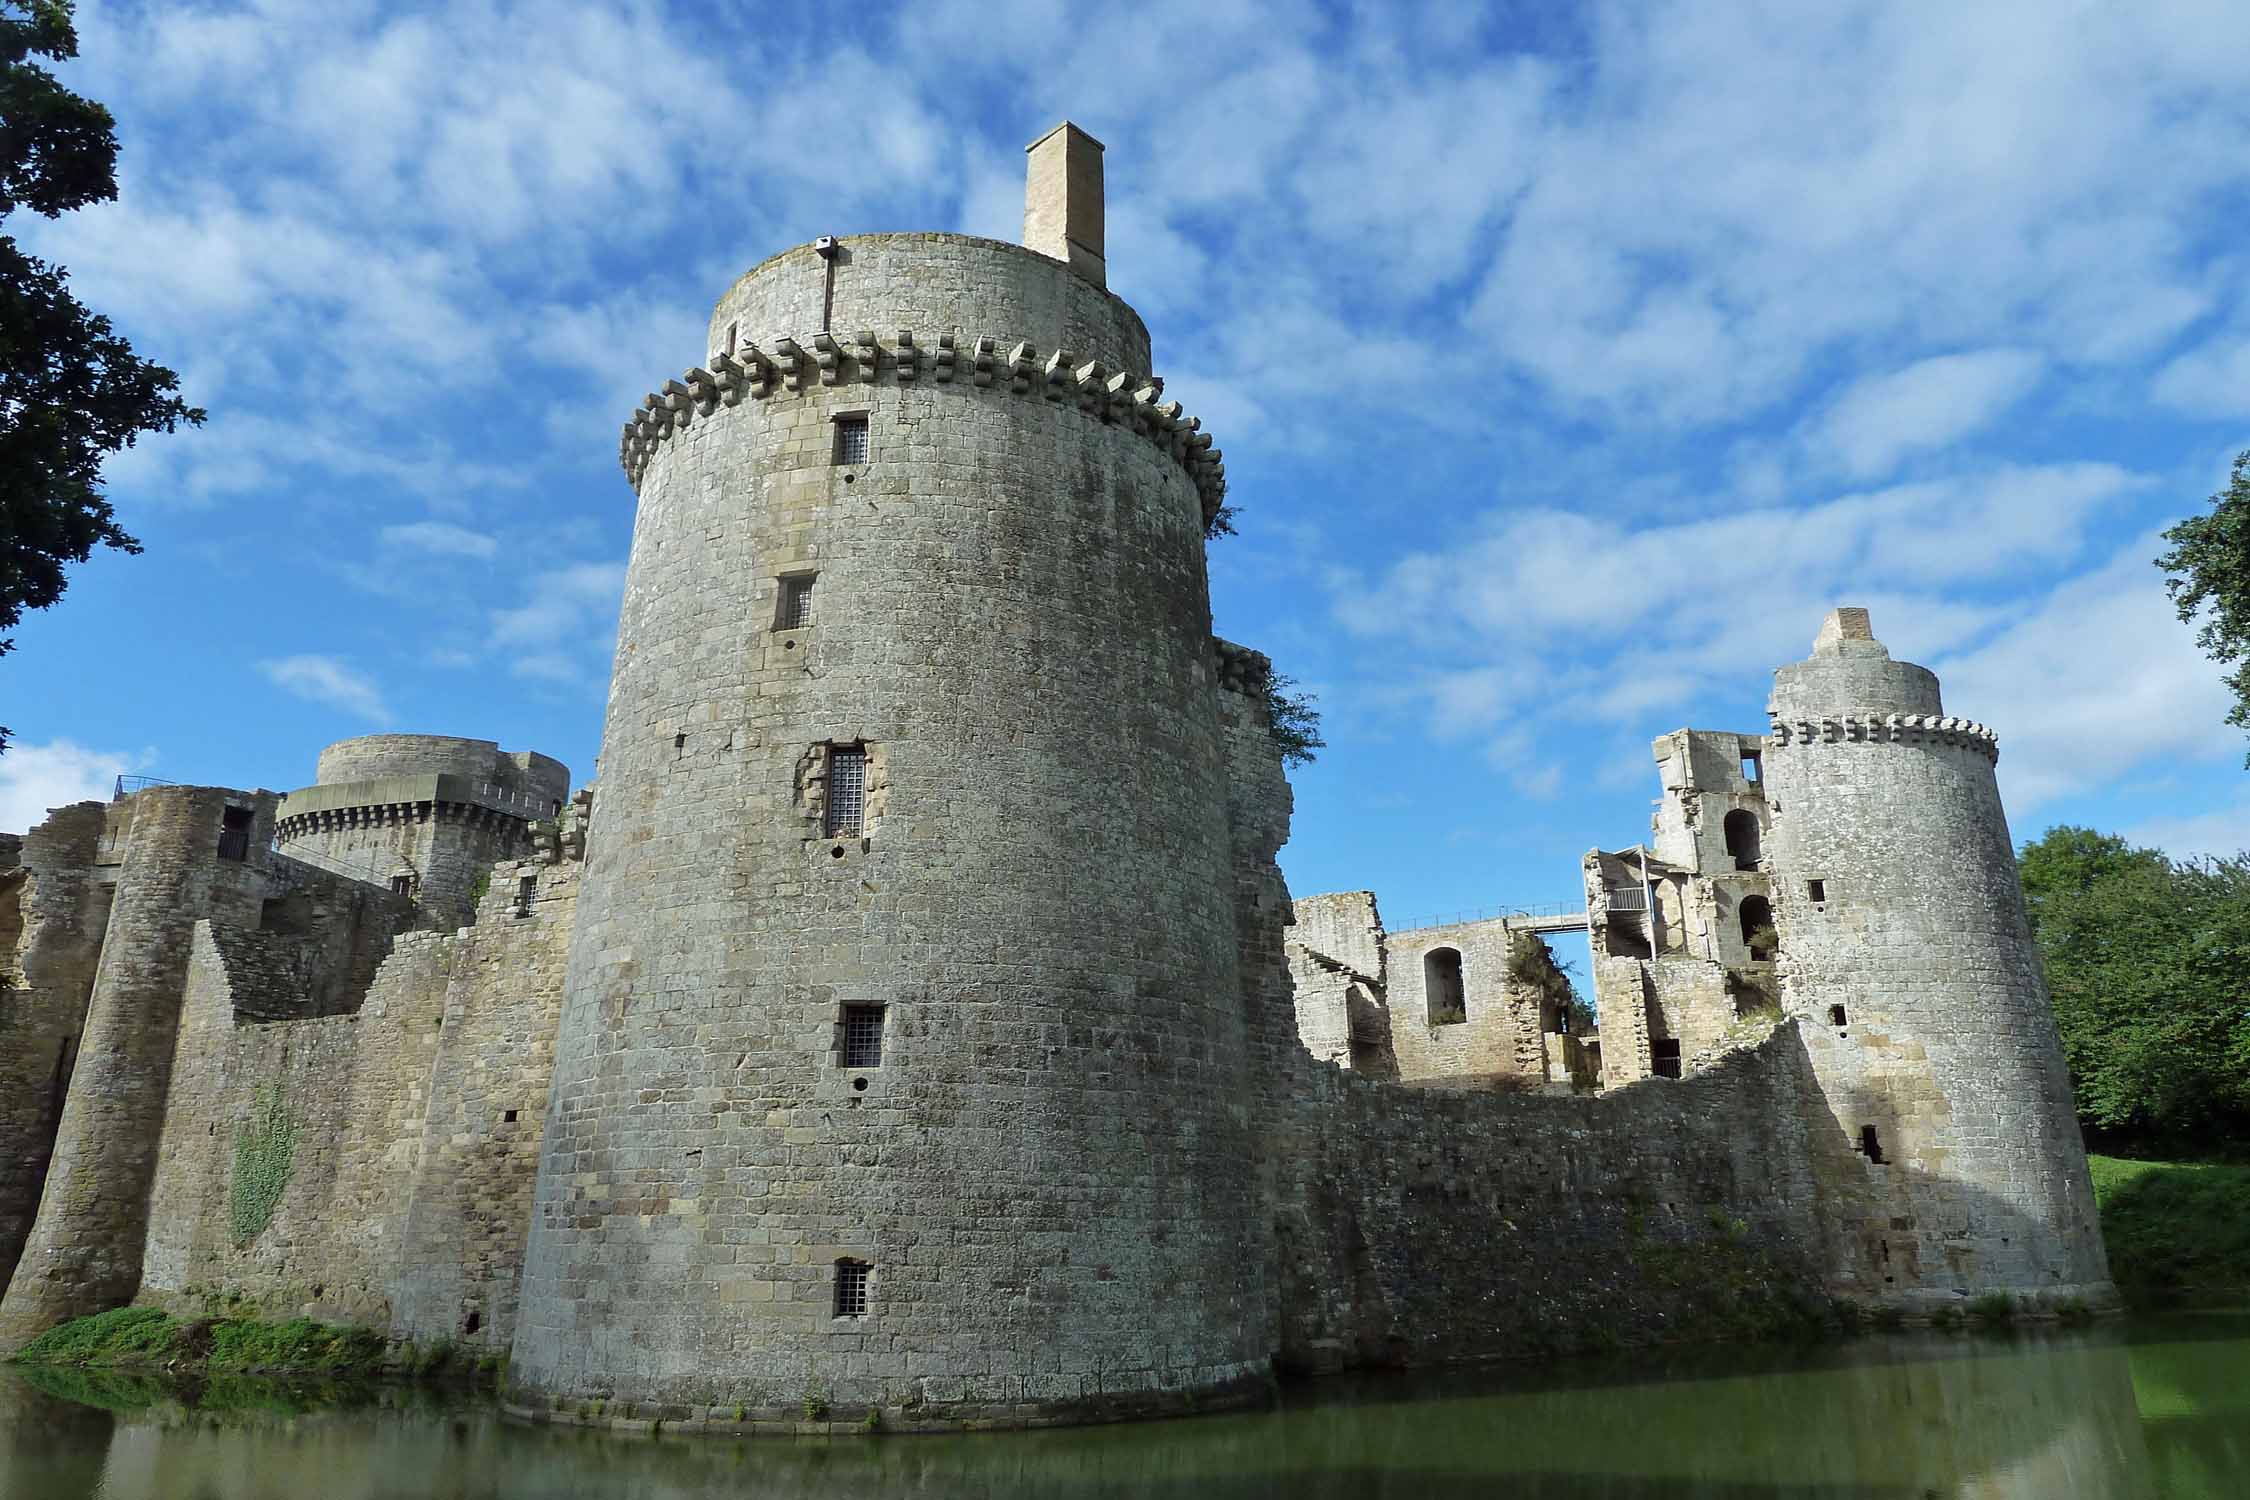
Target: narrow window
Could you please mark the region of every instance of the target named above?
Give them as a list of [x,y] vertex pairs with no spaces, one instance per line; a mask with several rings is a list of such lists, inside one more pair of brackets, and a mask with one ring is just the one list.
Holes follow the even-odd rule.
[[882,1037],[886,1007],[874,1004],[846,1005],[843,1012],[842,1064],[847,1069],[880,1067],[882,1059]]
[[390,878],[390,888],[393,893],[403,895],[412,896],[415,878],[411,875],[397,875]]
[[832,747],[830,753],[825,805],[825,832],[828,837],[858,836],[863,832],[865,807],[866,751],[862,745]]
[[839,465],[854,465],[867,463],[869,459],[869,430],[868,417],[863,413],[837,417],[835,423],[834,462]]
[[222,825],[217,852],[220,859],[234,861],[247,861],[251,827],[254,815],[251,809],[228,806],[222,811]]
[[1760,831],[1756,815],[1750,811],[1738,809],[1725,814],[1722,825],[1726,851],[1733,857],[1737,870],[1755,870],[1760,860]]
[[513,1109],[504,1110],[503,1123],[514,1123],[518,1121],[518,1110]]
[[1424,962],[1425,992],[1428,1021],[1431,1025],[1462,1024],[1466,1019],[1465,994],[1461,954],[1452,948],[1435,948],[1426,952]]
[[802,628],[812,623],[812,607],[815,575],[805,574],[781,578],[779,582],[777,611],[775,629],[786,630]]
[[1761,757],[1755,753],[1746,753],[1741,758],[1741,768],[1743,779],[1752,786],[1761,782]]
[[1874,1125],[1863,1125],[1861,1129],[1859,1149],[1871,1163],[1883,1164],[1885,1159],[1877,1130]]
[[867,1262],[848,1257],[839,1259],[835,1264],[835,1277],[833,1315],[839,1318],[859,1318],[867,1315],[869,1308],[869,1283],[871,1267]]
[[1814,879],[1807,882],[1807,896],[1812,903],[1819,904],[1825,902],[1825,881],[1818,879]]
[[1652,1069],[1655,1076],[1673,1079],[1682,1078],[1682,1058],[1680,1041],[1675,1038],[1658,1038],[1651,1041]]
[[537,891],[537,876],[521,876],[518,881],[515,906],[516,916],[528,916]]
[[1829,1007],[1829,1016],[1832,1026],[1843,1027],[1847,1024],[1847,1015],[1846,1008],[1840,1003]]

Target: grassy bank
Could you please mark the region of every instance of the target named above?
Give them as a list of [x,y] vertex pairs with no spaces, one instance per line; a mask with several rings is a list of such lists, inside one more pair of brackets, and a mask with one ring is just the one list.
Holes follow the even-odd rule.
[[461,1357],[450,1344],[394,1344],[375,1330],[325,1324],[301,1318],[278,1322],[236,1317],[182,1319],[151,1307],[124,1307],[61,1324],[32,1341],[14,1359],[31,1367],[161,1371],[171,1375],[223,1376],[260,1375],[341,1380],[403,1379],[485,1384],[498,1373],[498,1360]]
[[2113,1276],[2128,1305],[2138,1307],[2250,1305],[2250,1167],[2145,1161],[2096,1155],[2088,1157]]

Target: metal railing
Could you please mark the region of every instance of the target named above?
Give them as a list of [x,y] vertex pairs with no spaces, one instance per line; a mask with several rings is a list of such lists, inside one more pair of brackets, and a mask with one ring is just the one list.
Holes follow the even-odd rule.
[[1503,918],[1523,918],[1560,917],[1583,913],[1583,903],[1577,900],[1534,904],[1503,905],[1436,914],[1395,925],[1385,923],[1385,931],[1392,934]]
[[130,775],[120,774],[115,779],[112,801],[120,801],[132,793],[149,786],[169,786],[180,784],[164,778],[144,775]]
[[1648,910],[1648,894],[1645,886],[1612,886],[1607,888],[1607,896],[1610,910],[1620,912],[1642,912]]

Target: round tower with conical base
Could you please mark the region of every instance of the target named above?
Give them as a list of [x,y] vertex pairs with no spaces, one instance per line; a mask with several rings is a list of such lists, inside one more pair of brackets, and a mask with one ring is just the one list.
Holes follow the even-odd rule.
[[1142,321],[1103,285],[1100,145],[1067,123],[1032,146],[1026,247],[942,233],[829,238],[764,261],[723,296],[712,319],[709,361],[652,392],[624,433],[621,455],[640,497],[509,1380],[518,1408],[557,1418],[728,1416],[725,1420],[1036,1423],[1208,1405],[1261,1392],[1271,1343],[1261,1214],[1228,1162],[1248,1171],[1252,1096],[1231,907],[1228,814],[1203,547],[1224,483],[1218,453],[1151,376]]
[[1785,1009],[1798,1021],[1828,1118],[1815,1121],[1815,1168],[1830,1210],[1830,1288],[1841,1297],[1926,1311],[1999,1292],[2034,1306],[2114,1303],[2067,1071],[2026,912],[1995,776],[1996,736],[1981,724],[1945,714],[1934,673],[1894,659],[1873,636],[1866,610],[1844,607],[1826,617],[1810,658],[1778,669],[1765,786],[1773,817],[1773,880]]

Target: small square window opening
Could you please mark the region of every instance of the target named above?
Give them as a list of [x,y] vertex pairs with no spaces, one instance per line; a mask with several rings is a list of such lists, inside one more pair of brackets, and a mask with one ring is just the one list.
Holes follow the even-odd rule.
[[229,806],[222,809],[222,823],[217,853],[220,860],[247,861],[250,835],[254,816],[252,809]]
[[414,886],[414,877],[410,875],[397,875],[390,878],[390,888],[393,893],[410,896],[413,892]]
[[802,628],[812,623],[812,610],[815,576],[810,574],[783,578],[779,582],[779,592],[776,628],[785,630]]
[[827,837],[860,836],[864,827],[867,752],[863,746],[835,746],[830,753],[825,805],[824,831]]
[[869,422],[865,414],[838,417],[835,421],[834,462],[839,465],[857,465],[869,462]]
[[882,1035],[886,1008],[880,1004],[846,1005],[843,1014],[842,1065],[848,1069],[881,1067],[882,1057]]
[[1816,904],[1822,903],[1826,900],[1824,880],[1814,879],[1807,882],[1807,892],[1809,900]]
[[537,878],[533,876],[521,876],[518,881],[515,904],[516,915],[527,916],[537,893]]
[[835,1263],[835,1274],[833,1316],[840,1318],[857,1318],[866,1316],[869,1310],[869,1286],[871,1267],[869,1263],[851,1258],[842,1258]]

